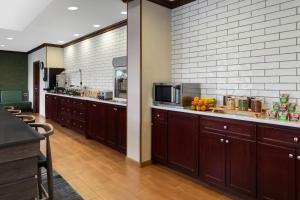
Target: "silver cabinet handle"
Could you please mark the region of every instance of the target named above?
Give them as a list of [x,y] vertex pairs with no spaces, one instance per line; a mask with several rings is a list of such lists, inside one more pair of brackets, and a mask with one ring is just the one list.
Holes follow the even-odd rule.
[[228,144],[229,142],[229,140],[227,140],[224,142]]
[[96,104],[92,104],[93,107],[96,107]]
[[116,111],[119,109],[115,108],[112,110]]
[[219,142],[222,142],[223,144],[224,140],[223,138],[219,140],[221,141]]
[[293,158],[295,156],[293,154],[289,154],[289,158]]
[[294,142],[298,142],[298,137],[294,137]]
[[300,160],[300,156],[297,156],[297,160]]
[[229,129],[228,128],[225,124],[224,129],[225,130]]
[[161,115],[157,114],[157,118],[161,117],[159,116]]

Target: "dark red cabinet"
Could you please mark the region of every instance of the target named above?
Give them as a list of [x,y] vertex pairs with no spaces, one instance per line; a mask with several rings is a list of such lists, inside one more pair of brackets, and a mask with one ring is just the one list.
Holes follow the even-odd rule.
[[299,200],[300,198],[300,150],[297,151],[296,171],[297,172],[296,175],[296,192],[297,190],[296,195],[296,199]]
[[119,106],[111,105],[107,104],[109,105],[106,105],[106,127],[105,142],[110,146],[120,151],[125,153],[126,152],[127,140],[127,116],[126,108]]
[[175,168],[180,170],[185,173],[197,176],[198,172],[198,150],[197,152],[198,146],[198,116],[194,115],[176,112],[168,112],[168,137],[167,141],[168,151],[168,163]]
[[295,177],[296,173],[295,166],[295,161],[294,157],[295,153],[295,149],[272,145],[259,143],[258,146],[258,195],[259,199],[268,200],[295,200]]
[[90,138],[94,138],[99,141],[102,142],[104,142],[105,138],[105,128],[106,124],[105,117],[105,108],[104,104],[93,102],[89,102],[88,105],[88,128],[87,137]]
[[201,133],[201,137],[200,142],[201,142],[200,149],[200,155],[201,153],[200,162],[200,174],[202,174],[202,178],[206,181],[220,186],[225,186],[225,160],[226,156],[225,151],[225,136],[224,134],[220,134],[208,131],[204,131]]
[[167,117],[163,116],[167,116],[167,112],[161,110],[153,109],[152,112],[152,149],[152,160],[153,162],[157,162],[166,163],[167,161]]
[[225,141],[226,147],[226,186],[230,189],[236,191],[245,195],[255,197],[256,195],[256,141],[245,139],[243,138],[227,137],[227,140]]
[[62,96],[52,95],[46,94],[45,99],[46,97],[46,117],[55,121],[58,121],[60,124],[86,136],[86,137],[90,139],[94,139],[115,149],[123,153],[126,153],[127,145],[127,110],[125,106],[122,106],[99,102],[93,101],[86,101],[86,100]]

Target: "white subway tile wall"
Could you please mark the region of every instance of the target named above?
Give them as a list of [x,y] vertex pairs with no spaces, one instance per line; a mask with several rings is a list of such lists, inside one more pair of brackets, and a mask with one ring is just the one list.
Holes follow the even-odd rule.
[[80,85],[80,78],[79,73],[71,73],[81,68],[82,72],[83,85],[91,89],[113,90],[113,69],[112,60],[114,57],[125,56],[127,55],[127,30],[126,26],[105,33],[95,37],[83,41],[67,47],[64,50],[64,64],[66,69],[67,75],[67,79],[70,84],[78,86]]
[[291,94],[291,101],[300,103],[300,0],[196,0],[196,1],[172,10],[172,82],[192,82],[201,83],[203,96],[216,97],[221,104],[224,95],[242,95],[262,97],[268,103],[277,100],[280,94],[287,93]]

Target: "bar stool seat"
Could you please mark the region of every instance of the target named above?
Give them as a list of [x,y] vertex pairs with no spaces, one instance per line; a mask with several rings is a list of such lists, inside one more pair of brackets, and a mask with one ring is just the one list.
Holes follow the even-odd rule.
[[28,124],[31,123],[34,123],[36,119],[35,116],[31,115],[15,115],[22,120],[24,120],[22,121]]
[[14,115],[19,115],[23,112],[20,110],[9,110],[11,109],[7,110],[8,112]]
[[[33,128],[40,134],[45,137],[46,141],[46,155],[45,155],[41,152],[39,153],[38,158],[38,175],[39,195],[40,199],[46,199],[53,200],[53,174],[52,159],[51,152],[50,141],[49,137],[54,134],[54,129],[52,125],[47,123],[29,123],[29,125]],[[45,168],[47,171],[48,193],[42,184],[42,178],[41,168]]]
[[13,110],[16,109],[12,106],[4,106],[3,108],[6,110]]

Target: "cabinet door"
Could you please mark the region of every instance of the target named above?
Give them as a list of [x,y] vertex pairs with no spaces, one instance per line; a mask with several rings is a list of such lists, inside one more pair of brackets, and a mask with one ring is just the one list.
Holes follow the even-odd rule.
[[298,151],[297,156],[297,166],[296,164],[297,168],[296,171],[297,175],[296,175],[297,177],[296,184],[296,188],[297,194],[296,192],[297,198],[295,199],[300,200],[300,151]]
[[294,149],[277,146],[259,143],[258,146],[258,195],[259,199],[270,200],[294,200],[295,198],[295,151]]
[[52,105],[52,118],[54,121],[58,121],[58,109],[59,103],[58,105],[59,99],[59,97],[57,96],[53,96]]
[[101,142],[104,142],[105,134],[105,108],[103,104],[92,102],[90,102],[88,106],[88,132],[87,137],[96,139]]
[[126,108],[120,107],[118,107],[117,120],[118,125],[117,126],[117,144],[118,150],[124,153],[126,153],[127,145],[127,112]]
[[167,124],[162,122],[156,121],[153,120],[152,125],[152,159],[154,162],[156,161],[164,163],[166,163],[167,159]]
[[173,167],[178,170],[188,174],[196,176],[198,173],[198,116],[194,115],[181,113],[177,112],[169,112],[168,115],[168,163]]
[[117,136],[118,120],[117,122],[118,109],[114,106],[110,105],[106,105],[106,119],[107,117],[106,126],[107,124],[106,129],[105,142],[110,146],[116,148],[117,148]]
[[208,131],[202,131],[201,134],[201,138],[200,143],[201,141],[200,153],[201,157],[200,162],[200,173],[203,179],[208,182],[211,183],[221,186],[225,186],[225,154],[226,156],[225,147],[225,136],[226,135]]
[[50,95],[46,95],[45,98],[45,112],[46,118],[51,119],[52,117],[52,96]]
[[256,142],[250,140],[232,137],[228,137],[226,141],[226,158],[227,156],[226,163],[226,185],[231,189],[249,196],[256,197]]

